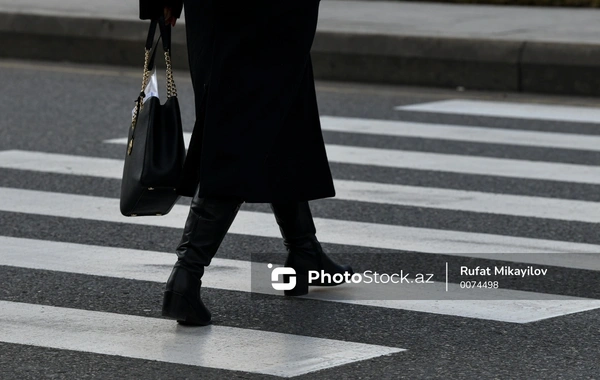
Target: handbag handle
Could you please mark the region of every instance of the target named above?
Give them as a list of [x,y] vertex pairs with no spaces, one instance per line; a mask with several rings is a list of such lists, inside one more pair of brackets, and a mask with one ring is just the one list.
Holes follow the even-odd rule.
[[165,21],[164,16],[160,17],[159,27],[161,34],[163,45],[164,55],[166,67],[167,94],[167,98],[176,97],[177,95],[177,91],[173,75],[173,72],[171,60],[171,25],[166,25]]
[[[133,113],[131,128],[134,129],[137,122],[137,118],[139,113],[143,107],[143,101],[146,95],[145,90],[149,81],[151,72],[154,67],[156,53],[158,49],[158,45],[162,38],[162,42],[166,66],[166,76],[167,98],[177,97],[177,90],[174,80],[171,59],[171,25],[165,25],[164,16],[162,16],[157,20],[151,20],[145,45],[145,53],[143,74],[141,90],[139,95],[136,100],[136,106]],[[157,24],[160,30],[160,36],[154,45],[154,40]]]
[[[141,91],[142,101],[145,96],[144,91],[149,81],[150,73],[154,67],[156,53],[158,49],[158,44],[162,38],[166,70],[167,98],[177,96],[177,90],[174,80],[171,59],[171,25],[165,25],[164,16],[162,16],[157,20],[153,20],[151,21],[145,46],[145,53],[144,72]],[[160,34],[159,38],[153,48],[153,45],[156,27],[157,25],[159,26]]]
[[[151,70],[153,71],[156,54],[160,40],[162,39],[166,68],[167,98],[177,97],[177,90],[174,80],[171,59],[171,25],[165,25],[164,15],[157,20],[152,20],[149,29],[145,45],[144,69],[140,94],[136,100],[136,105],[133,111],[131,129],[135,130],[138,117],[143,107],[146,95],[145,90],[149,82]],[[153,48],[156,27],[158,24],[160,31],[160,35]],[[130,155],[133,147],[133,133],[128,147],[127,154]]]

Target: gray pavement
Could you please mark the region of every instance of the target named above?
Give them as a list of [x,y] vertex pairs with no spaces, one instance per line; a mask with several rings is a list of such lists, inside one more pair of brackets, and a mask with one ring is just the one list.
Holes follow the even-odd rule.
[[[472,38],[477,39],[494,39],[516,41],[560,42],[576,44],[585,43],[600,44],[600,10],[593,10],[578,8],[498,6],[465,5],[432,3],[415,3],[399,1],[351,1],[323,0],[320,13],[319,30],[332,32],[359,33],[378,35]],[[129,1],[109,0],[101,2],[83,2],[75,0],[30,0],[20,1],[0,0],[0,11],[10,13],[52,15],[60,15],[64,16],[131,20],[136,18],[138,9],[137,1]]]
[[[457,5],[428,3],[324,0],[321,5],[319,28],[313,51],[315,68],[318,77],[324,79],[512,91],[600,95],[600,31],[600,10],[526,7]],[[139,65],[139,45],[144,37],[144,24],[137,19],[137,2],[108,1],[98,2],[29,0],[20,2],[0,0],[0,37],[6,42],[0,49],[0,57],[63,60],[81,62]],[[174,37],[176,48],[181,54],[174,63],[183,69],[186,65],[183,28],[179,28]]]
[[[243,292],[221,289],[207,279],[203,293],[218,326],[330,339],[408,349],[399,353],[351,363],[306,374],[298,379],[597,379],[600,308],[523,324],[440,313],[347,304],[269,296],[267,300],[253,299]],[[128,68],[0,61],[0,82],[4,85],[0,98],[0,151],[17,150],[109,159],[122,159],[125,147],[102,142],[126,135],[132,102],[139,85],[139,71]],[[600,124],[394,110],[396,106],[460,98],[533,104],[595,106],[597,99],[449,91],[414,88],[318,82],[317,87],[321,116],[360,118],[367,124],[383,119],[401,128],[400,122],[420,122],[424,128],[435,124],[458,125],[504,131],[561,132],[598,138]],[[160,320],[162,282],[36,268],[26,265],[10,266],[3,260],[11,254],[0,243],[0,302],[110,313],[121,316],[137,316]],[[430,229],[432,240],[449,231],[516,237],[568,241],[599,245],[598,224],[563,220],[561,213],[542,218],[347,200],[338,198],[315,201],[311,205],[315,217],[335,220]],[[85,350],[48,348],[47,343],[11,344],[3,333],[5,309],[0,310],[0,378],[5,379],[173,379],[273,378],[266,375],[91,352]],[[74,243],[106,248],[131,249],[172,253],[182,229],[93,220],[0,210],[0,237],[35,239],[44,253],[51,242]],[[429,188],[588,201],[594,207],[600,200],[600,185],[468,174],[332,162],[334,179]],[[327,145],[368,147],[388,151],[459,155],[470,160],[497,157],[550,164],[571,163],[596,167],[599,161],[597,151],[454,141],[441,139],[325,131],[324,136]],[[0,187],[68,195],[82,195],[118,199],[120,179],[50,172],[41,162],[38,171],[0,168]],[[401,237],[395,250],[380,250],[367,245],[324,244],[332,256],[352,263],[357,267],[382,271],[419,265],[432,268],[440,259],[467,265],[490,265],[498,260],[406,251]],[[284,261],[282,239],[248,234],[227,234],[216,259],[249,260],[251,252],[271,253],[276,263]],[[556,276],[549,289],[535,286],[530,291],[553,294],[570,291],[581,297],[599,298],[600,271],[555,266]],[[190,132],[194,119],[192,85],[182,72],[175,72],[185,129]],[[244,204],[243,211],[269,213],[268,205]],[[19,320],[25,333],[28,325],[39,321],[34,317]],[[219,355],[206,347],[197,353]],[[227,269],[211,265],[212,274]],[[140,261],[138,267],[156,267]],[[372,192],[373,201],[382,194]],[[97,264],[89,264],[93,273]],[[231,363],[245,359],[237,357]]]

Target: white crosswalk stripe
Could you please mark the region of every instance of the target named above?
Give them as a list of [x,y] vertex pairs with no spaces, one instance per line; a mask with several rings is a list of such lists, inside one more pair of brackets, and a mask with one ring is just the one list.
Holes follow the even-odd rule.
[[[384,136],[405,137],[478,143],[497,144],[531,147],[568,149],[586,151],[600,151],[600,136],[595,136],[565,133],[534,131],[467,126],[396,121],[369,119],[322,116],[321,121],[323,131]],[[127,140],[122,138],[106,140],[106,142],[123,144]],[[191,133],[184,133],[184,137],[187,147],[191,138]]]
[[[563,254],[566,264],[572,260],[570,254],[576,253],[597,255],[600,250],[600,245],[466,232],[428,229],[371,223],[315,218],[321,242],[387,249],[396,249],[401,248],[412,251],[462,256],[481,257],[494,253],[503,258],[512,254],[521,256],[519,261],[542,260],[550,253]],[[176,205],[168,215],[160,217],[126,218],[119,213],[119,200],[117,199],[7,188],[0,188],[0,211],[60,217],[163,227],[179,228],[183,225],[188,214],[188,207]],[[266,237],[281,237],[272,215],[258,212],[240,211],[230,229],[230,233]]]
[[[292,377],[388,355],[403,355],[410,341],[390,347],[377,344],[277,332],[248,325],[233,328],[225,323],[197,329],[181,329],[171,320],[0,299],[0,342],[76,351],[282,377]],[[319,239],[325,243],[372,249],[415,252],[436,256],[547,266],[576,273],[600,273],[600,245],[583,242],[578,237],[565,241],[496,234],[492,225],[483,234],[450,229],[424,228],[332,218],[315,218]],[[418,313],[440,319],[465,318],[498,323],[526,324],[600,308],[599,299],[552,294],[552,290],[476,289],[460,300],[443,298],[447,292],[460,292],[460,286],[436,277],[436,283],[426,288],[395,288],[385,285],[346,284],[340,287],[312,290],[302,302],[318,302],[329,307],[357,307],[375,313]],[[535,219],[531,222],[600,224],[600,202],[456,189],[437,188],[361,181],[359,176],[335,180],[338,199],[367,208],[377,205],[433,210],[445,210]],[[53,236],[35,239],[9,236],[16,232],[0,232],[0,267],[21,271],[41,271],[50,276],[65,275],[94,278],[109,285],[117,280],[163,284],[177,258],[171,253],[119,247],[118,239],[111,247],[64,241]],[[440,173],[546,181],[578,186],[600,185],[600,166],[595,163],[588,165],[327,144],[329,161],[343,164]],[[412,138],[509,146],[513,149],[562,149],[582,155],[600,151],[600,136],[497,128],[324,116],[321,121],[324,131],[383,139]],[[99,223],[108,226],[148,226],[158,229],[182,229],[190,208],[177,204],[168,216],[128,218],[119,215],[119,199],[34,189],[0,187],[0,214],[24,216],[46,216],[50,219]],[[573,122],[598,123],[600,111],[593,108],[456,100],[397,107],[399,110]],[[5,170],[101,178],[119,180],[122,172],[123,160],[22,150],[0,150],[0,170]],[[269,278],[266,265],[253,265],[250,261],[216,257],[203,277],[203,289],[247,295],[257,292],[278,299],[281,294],[266,285],[252,283],[252,273]],[[282,237],[272,214],[242,210],[228,232],[240,239]],[[386,253],[400,264],[411,254]],[[103,141],[114,144],[126,144],[123,137]]]
[[[0,341],[46,347],[104,354],[213,368],[252,372],[287,377],[293,377],[331,367],[404,351],[402,349],[263,331],[222,326],[211,326],[207,328],[180,330],[170,321],[152,318],[0,301],[2,312],[0,316]],[[293,353],[288,349],[293,346]]]
[[[336,145],[328,144],[327,149],[328,159],[332,162],[357,165],[377,166],[391,168],[434,171],[463,174],[494,176],[525,179],[594,184],[600,184],[600,167],[595,166],[560,163],[552,163],[502,158],[496,158],[450,154],[432,153]],[[108,141],[126,145],[126,139],[110,140]]]
[[[373,203],[444,209],[540,218],[600,223],[600,203],[583,201],[489,193],[470,191],[409,186],[345,180],[335,180],[337,199]],[[9,151],[0,151],[0,168],[6,168],[41,172],[120,179],[122,175],[122,160],[25,151],[11,150]]]
[[345,164],[366,165],[405,169],[436,171],[452,173],[493,176],[525,179],[594,184],[600,184],[600,167],[574,164],[538,162],[523,160],[434,153],[419,152],[334,145],[327,145],[327,154],[331,161]]
[[[495,291],[486,290],[469,292],[467,301],[441,300],[444,290],[443,281],[435,285],[426,285],[419,289],[359,284],[351,284],[331,289],[327,292],[311,293],[304,298],[394,309],[407,310],[517,323],[527,323],[600,307],[600,300],[580,299],[576,298],[502,289]],[[172,254],[67,243],[0,237],[0,253],[3,265],[26,268],[158,282],[162,284],[168,276],[176,259]],[[266,266],[251,267],[251,262],[216,258],[211,263],[212,271],[207,271],[203,279],[207,287],[226,290],[282,295],[272,288],[258,285],[251,286],[251,269],[258,276],[269,278]],[[460,291],[454,284],[452,291]],[[41,243],[44,247],[43,251],[39,249]]]
[[442,101],[395,107],[399,110],[454,114],[514,118],[572,122],[595,123],[600,123],[600,109],[589,107],[556,105],[528,104],[505,102],[470,100],[446,100]]

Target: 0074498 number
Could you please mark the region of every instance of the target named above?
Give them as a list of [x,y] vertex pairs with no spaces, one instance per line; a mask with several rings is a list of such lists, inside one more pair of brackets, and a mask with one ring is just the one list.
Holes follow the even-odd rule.
[[462,289],[483,288],[498,289],[499,285],[498,286],[498,281],[461,281],[460,284],[460,288]]

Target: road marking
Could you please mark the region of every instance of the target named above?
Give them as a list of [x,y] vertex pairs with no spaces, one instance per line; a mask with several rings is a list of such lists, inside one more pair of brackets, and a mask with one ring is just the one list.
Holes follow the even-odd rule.
[[343,341],[216,325],[200,328],[184,328],[170,320],[67,308],[0,301],[0,341],[9,343],[78,351],[180,364],[264,374],[285,377],[297,376],[350,363],[405,351],[404,349]]
[[534,147],[595,151],[600,151],[600,136],[550,132],[505,129],[439,124],[369,119],[321,116],[322,129],[326,131],[387,136],[408,137],[442,140],[447,140],[479,143],[512,145]]
[[[419,228],[331,219],[315,218],[319,239],[325,243],[429,253],[440,253],[449,255],[500,259],[510,261],[515,257],[520,262],[527,262],[568,267],[577,263],[578,257],[575,253],[598,255],[600,246],[591,244],[455,231]],[[176,205],[168,215],[161,217],[138,217],[128,218],[121,215],[119,211],[119,200],[108,198],[38,191],[0,187],[0,211],[100,221],[173,228],[183,228],[189,211],[189,206]],[[272,214],[256,212],[240,211],[230,229],[230,233],[263,237],[280,238],[281,236]],[[554,265],[544,261],[553,259]]]
[[0,151],[0,168],[32,171],[49,173],[88,176],[118,179],[122,179],[123,168],[124,164],[123,160],[58,154],[30,151],[8,150],[6,151]]
[[[586,222],[591,223],[600,223],[600,203],[572,200],[499,194],[470,191],[409,186],[342,180],[335,180],[337,199],[373,203],[398,205],[507,215]],[[123,160],[13,150],[15,151],[0,151],[0,168],[6,168],[64,174],[120,179],[122,175]]]
[[417,111],[437,113],[468,115],[495,117],[525,119],[529,119],[588,123],[600,123],[600,108],[592,107],[553,105],[547,105],[528,103],[518,103],[472,100],[461,100],[457,99],[402,106],[395,107],[397,110],[406,111]]
[[[600,184],[600,166],[582,165],[562,163],[553,163],[536,161],[451,154],[359,147],[327,144],[326,148],[329,161],[346,164],[376,166],[403,169],[423,170],[454,173],[552,181],[594,184]],[[105,141],[110,143],[127,144],[127,139],[114,139]]]
[[[408,137],[481,143],[510,145],[534,147],[566,149],[588,151],[600,151],[600,136],[552,132],[518,130],[437,124],[369,119],[321,116],[321,126],[324,131],[385,136]],[[103,141],[106,143],[126,144],[128,138],[117,138]],[[191,137],[191,133],[184,133],[185,143],[188,147]]]
[[523,217],[529,217],[575,221],[591,223],[600,223],[600,203],[594,202],[537,197],[458,190],[372,183],[341,180],[335,180],[336,194],[337,199],[376,203],[461,211],[507,215]]
[[[495,293],[489,290],[469,292],[466,300],[450,300],[443,281],[423,288],[403,286],[400,295],[397,287],[386,285],[347,284],[339,287],[313,291],[303,298],[385,308],[517,323],[527,323],[578,312],[600,308],[600,300],[585,299],[503,289]],[[164,283],[168,277],[176,258],[174,254],[68,243],[6,237],[0,237],[0,264],[9,266],[144,281]],[[281,295],[266,283],[258,283],[257,278],[270,279],[267,265],[254,264],[247,261],[214,258],[203,278],[203,286],[225,290]],[[450,284],[451,293],[460,291],[456,284]],[[254,283],[251,287],[251,270],[255,271]],[[594,268],[600,270],[597,259]],[[394,273],[394,269],[390,267],[390,273]]]
[[594,184],[600,184],[600,166],[594,166],[544,162],[499,158],[432,153],[345,146],[333,145],[327,145],[327,154],[330,161],[347,164],[377,166],[403,169],[424,170],[440,172],[504,177],[526,179]]

